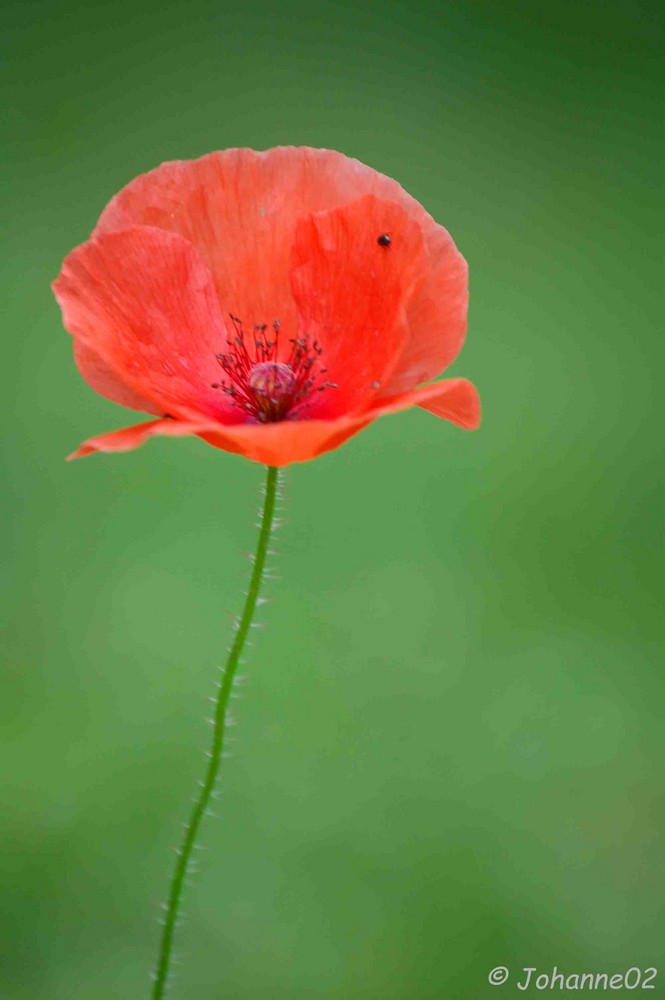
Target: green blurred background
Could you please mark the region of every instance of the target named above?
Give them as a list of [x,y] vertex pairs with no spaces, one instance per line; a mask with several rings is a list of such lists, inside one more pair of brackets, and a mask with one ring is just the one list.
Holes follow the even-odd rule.
[[[519,996],[514,979],[521,968],[609,971],[657,964],[663,940],[663,681],[658,655],[663,453],[658,413],[663,353],[656,303],[661,273],[657,70],[663,23],[645,3],[383,2],[118,3],[21,2],[6,6],[7,284],[1,392],[10,412],[5,436],[7,565],[2,784],[2,999],[107,1000],[147,997],[172,854],[209,741],[207,701],[245,582],[262,469],[196,441],[155,440],[138,452],[65,464],[62,458],[85,437],[132,422],[133,416],[92,393],[77,376],[49,285],[67,251],[86,238],[104,204],[127,180],[161,162],[236,145],[308,144],[339,149],[398,179],[454,236],[471,265],[472,297],[468,343],[452,370],[477,382],[484,401],[484,427],[471,435],[417,411],[382,420],[333,454],[289,470],[277,573],[251,663],[217,815],[204,830],[203,871],[186,900],[176,997],[196,1000],[300,998],[388,1000]],[[512,968],[512,981],[497,992],[486,981],[498,963]]]

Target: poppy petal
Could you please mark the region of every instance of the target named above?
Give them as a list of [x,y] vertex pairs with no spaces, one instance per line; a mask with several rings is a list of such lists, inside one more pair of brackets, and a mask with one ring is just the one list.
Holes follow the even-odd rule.
[[[468,430],[474,430],[479,427],[481,420],[481,406],[478,392],[474,384],[464,378],[456,378],[433,383],[397,397],[406,407],[415,405]],[[391,405],[390,411],[395,412]]]
[[446,230],[435,224],[427,229],[427,251],[428,259],[424,269],[426,279],[407,304],[407,319],[410,335],[391,379],[379,395],[389,395],[406,390],[436,377],[453,362],[461,350],[466,335],[468,303],[468,265]]
[[115,372],[103,360],[98,353],[78,338],[73,338],[74,360],[81,375],[91,388],[104,397],[128,408],[148,413],[163,414],[163,410],[150,400],[140,395],[123,382]]
[[123,452],[139,447],[155,434],[176,437],[197,435],[213,446],[232,453],[237,453],[262,464],[277,466],[283,466],[299,461],[305,461],[340,445],[349,437],[371,422],[372,416],[354,420],[285,422],[261,426],[258,430],[256,425],[240,425],[225,427],[215,423],[166,419],[147,422],[87,439],[75,452],[68,456],[68,460],[84,457],[95,452]]
[[474,386],[465,379],[451,379],[403,394],[366,413],[329,420],[286,421],[259,426],[248,424],[225,426],[209,422],[164,419],[145,423],[105,434],[87,440],[69,457],[73,459],[97,452],[127,451],[140,446],[152,435],[180,436],[197,435],[211,445],[267,465],[282,466],[309,460],[339,446],[378,417],[417,405],[464,428],[473,429],[478,426],[480,415],[478,396]]
[[167,434],[166,426],[173,428],[173,436],[188,435],[192,433],[189,422],[165,419],[161,419],[131,426],[96,436],[87,440],[80,445],[78,449],[67,456],[67,462],[82,457],[98,452],[108,453],[130,451],[140,446],[154,434]]
[[[106,369],[131,393],[153,404],[153,411],[186,417],[205,416],[233,422],[234,417],[223,394],[210,386],[221,375],[215,353],[224,350],[227,334],[209,272],[190,243],[179,236],[146,226],[103,235],[75,249],[65,260],[61,273],[53,287],[63,312],[64,325],[83,346],[80,350],[85,375],[104,382]],[[99,357],[101,366],[93,371]]]
[[429,257],[429,272],[406,308],[409,338],[390,382],[381,387],[380,394],[388,396],[434,378],[452,362],[461,349],[466,329],[467,295],[467,268],[449,233],[393,179],[339,152],[307,147],[278,147],[261,152],[243,148],[211,153],[193,161],[171,161],[133,180],[111,200],[97,224],[95,234],[146,224],[180,234],[194,245],[210,269],[221,302],[249,325],[279,319],[291,337],[297,324],[289,283],[290,253],[298,221],[313,213],[336,208],[369,194],[398,203],[422,228]]
[[[423,236],[419,226],[399,204],[368,195],[339,208],[310,215],[297,225],[292,252],[291,282],[298,313],[299,333],[318,341],[323,350],[321,361],[336,389],[319,395],[311,404],[307,418],[334,416],[366,406],[393,371],[408,335],[404,319],[404,306],[421,274],[425,256]],[[393,234],[394,247],[384,248],[378,242],[378,237],[387,230]]]

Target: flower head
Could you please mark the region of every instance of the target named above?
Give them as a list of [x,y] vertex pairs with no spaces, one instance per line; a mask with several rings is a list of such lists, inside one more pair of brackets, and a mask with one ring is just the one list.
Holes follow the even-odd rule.
[[157,419],[87,440],[74,455],[133,449],[153,435],[197,435],[210,444],[274,467],[307,460],[334,448],[381,415],[416,405],[470,430],[479,423],[479,401],[473,384],[458,378],[426,384],[454,360],[464,341],[467,305],[467,267],[449,235],[396,182],[353,159],[328,150],[281,147],[259,153],[244,148],[213,153],[196,160],[167,163],[129,183],[106,207],[90,239],[69,254],[53,287],[74,344],[74,356],[82,376],[97,392],[127,407],[155,415]]

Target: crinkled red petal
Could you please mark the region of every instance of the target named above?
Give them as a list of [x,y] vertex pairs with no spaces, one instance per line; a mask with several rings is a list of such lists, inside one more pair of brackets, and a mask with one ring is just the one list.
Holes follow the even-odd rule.
[[[417,283],[422,280],[425,254],[422,232],[419,226],[399,204],[368,195],[339,208],[310,215],[300,221],[296,229],[292,253],[291,281],[298,314],[299,332],[318,342],[322,348],[321,364],[327,369],[326,378],[337,386],[313,395],[307,417],[336,417],[368,406],[394,370],[408,337],[403,309]],[[393,233],[393,245],[387,250],[376,241],[386,231]]]
[[73,342],[74,359],[78,369],[85,381],[98,393],[108,399],[125,407],[147,413],[163,414],[163,408],[152,401],[131,389],[122,379],[101,357],[94,349],[75,336]]
[[[379,391],[388,396],[434,378],[455,359],[463,343],[466,327],[467,297],[467,267],[449,234],[395,181],[352,158],[337,152],[306,147],[278,147],[261,153],[242,148],[212,153],[196,160],[168,162],[131,182],[108,205],[97,224],[96,234],[139,225],[155,226],[181,235],[193,243],[209,267],[224,309],[235,312],[248,326],[279,319],[288,332],[296,329],[296,316],[289,283],[290,255],[297,223],[312,213],[337,208],[367,194],[398,203],[422,229],[428,261],[423,280],[406,306],[408,337],[391,378]],[[398,233],[386,253],[399,252]]]
[[240,425],[221,427],[215,423],[195,421],[163,420],[149,422],[92,438],[82,444],[70,458],[80,457],[96,452],[126,451],[137,447],[154,435],[178,436],[197,435],[216,447],[267,465],[282,466],[309,460],[337,447],[378,417],[417,405],[464,428],[473,429],[478,426],[480,415],[478,396],[474,386],[465,379],[451,379],[424,387],[383,402],[367,413],[342,417],[334,420],[287,421],[263,426]]
[[[223,422],[234,422],[243,416],[232,411],[225,395],[211,386],[221,375],[216,353],[224,350],[227,334],[211,276],[192,245],[178,235],[147,227],[137,227],[119,232],[103,234],[75,249],[67,258],[53,288],[63,311],[64,325],[81,345],[84,375],[109,389],[104,395],[123,395],[117,383],[126,388],[131,400],[145,399],[154,411],[181,417],[215,418]],[[107,371],[113,374],[114,386],[107,381]]]
[[414,386],[430,380],[445,370],[455,359],[463,346],[467,325],[468,297],[468,265],[444,228],[433,224],[427,227],[427,259],[423,266],[424,280],[406,305],[409,338],[396,365],[393,375],[380,392],[382,396],[409,390]]

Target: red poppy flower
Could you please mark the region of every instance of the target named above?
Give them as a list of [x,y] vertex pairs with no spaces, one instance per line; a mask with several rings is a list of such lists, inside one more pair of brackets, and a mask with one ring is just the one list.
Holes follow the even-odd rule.
[[74,343],[74,358],[83,377],[97,392],[127,407],[156,415],[158,419],[87,440],[74,455],[133,449],[153,435],[197,435],[210,444],[274,467],[310,459],[338,446],[379,416],[416,405],[470,430],[479,424],[479,402],[474,386],[460,377],[425,385],[454,360],[462,345],[466,328],[467,266],[449,235],[395,181],[340,153],[306,148],[275,148],[262,153],[242,148],[213,153],[194,161],[167,163],[129,183],[106,207],[89,241],[70,252],[53,287]]

